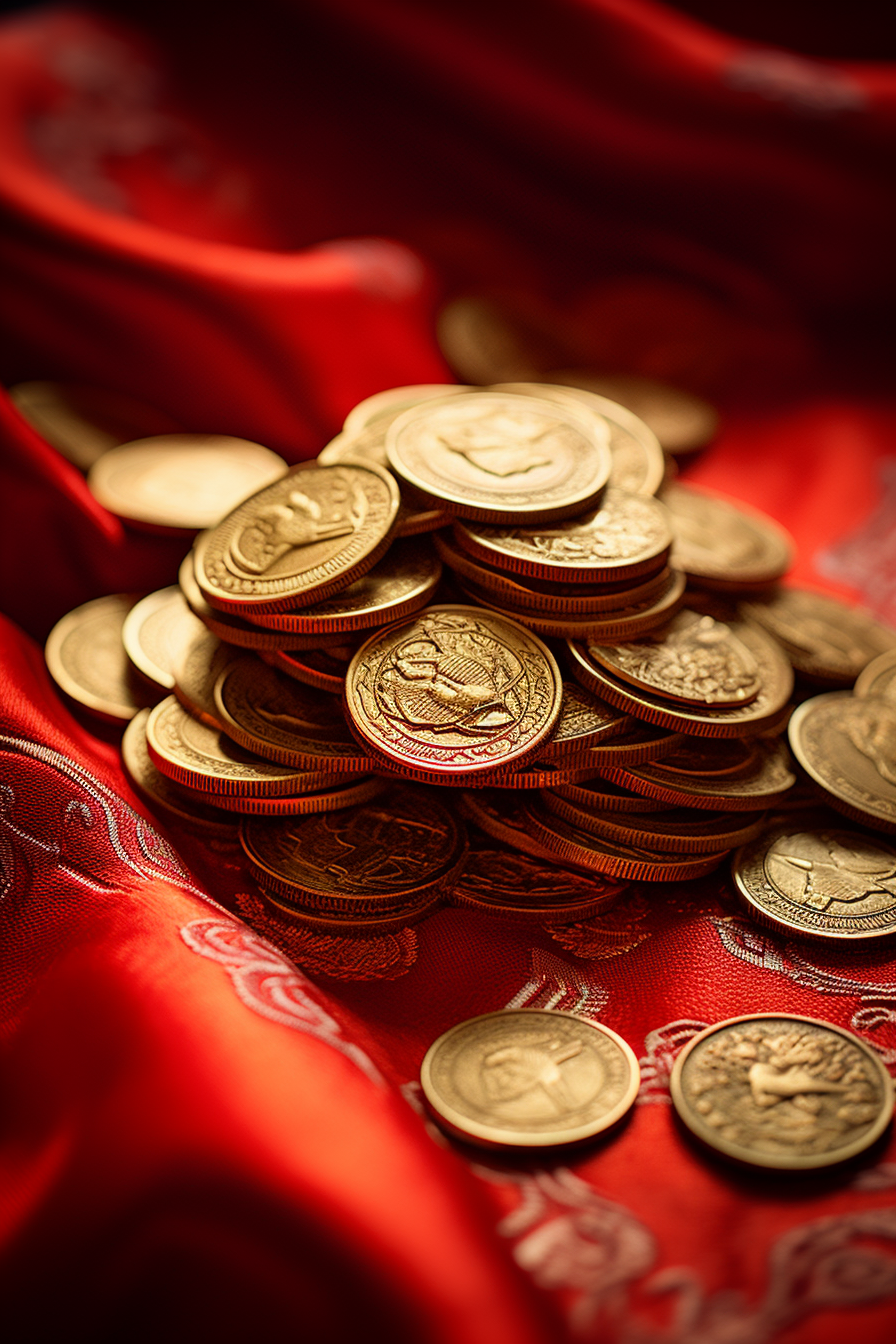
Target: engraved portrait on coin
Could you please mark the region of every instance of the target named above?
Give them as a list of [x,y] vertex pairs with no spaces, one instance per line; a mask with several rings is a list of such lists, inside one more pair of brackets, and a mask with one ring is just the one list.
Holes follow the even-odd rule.
[[893,1111],[893,1082],[879,1058],[858,1037],[829,1023],[788,1015],[756,1015],[717,1024],[693,1039],[678,1058],[671,1079],[672,1100],[681,1119],[696,1136],[732,1158],[764,1167],[793,1169],[822,1167],[847,1159],[870,1145],[882,1133]]

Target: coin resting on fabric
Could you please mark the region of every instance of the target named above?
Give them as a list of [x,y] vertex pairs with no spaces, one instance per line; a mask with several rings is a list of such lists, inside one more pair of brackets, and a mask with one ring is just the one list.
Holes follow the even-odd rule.
[[114,594],[89,601],[63,616],[50,631],[45,646],[45,657],[48,669],[58,687],[82,708],[106,722],[124,724],[156,698],[143,680],[135,674],[126,655],[122,639],[122,630],[129,613],[139,600],[136,594]]

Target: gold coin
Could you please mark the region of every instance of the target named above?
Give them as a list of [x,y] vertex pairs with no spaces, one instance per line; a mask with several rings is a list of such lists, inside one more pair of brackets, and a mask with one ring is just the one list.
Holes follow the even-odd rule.
[[553,852],[531,834],[528,828],[528,817],[513,797],[492,789],[465,790],[460,796],[460,809],[463,815],[489,837],[538,860],[553,865],[562,863]]
[[706,400],[682,389],[654,379],[631,374],[596,374],[588,371],[566,370],[550,374],[551,381],[587,391],[620,404],[648,426],[666,452],[676,455],[689,453],[704,447],[717,433],[719,422],[718,412]]
[[250,495],[282,476],[288,467],[281,457],[258,444],[231,436],[180,432],[135,440],[109,450],[91,466],[87,479],[89,488],[100,504],[133,525],[154,530],[194,532],[213,525]]
[[675,538],[671,563],[706,586],[717,581],[724,585],[748,588],[766,585],[780,578],[792,565],[794,546],[792,538],[779,524],[761,512],[721,497],[676,484],[663,490],[662,499],[671,514]]
[[288,822],[246,820],[241,830],[241,842],[257,880],[291,906],[310,906],[315,910],[355,916],[402,907],[447,890],[467,859],[466,830],[430,790],[396,785],[374,803]]
[[544,383],[513,383],[499,384],[489,390],[541,397],[562,404],[569,404],[569,400],[603,421],[608,426],[611,463],[608,484],[637,494],[654,496],[663,483],[666,470],[666,462],[661,445],[653,429],[641,418],[616,400],[596,394],[590,389],[548,382]]
[[643,813],[662,810],[663,806],[661,802],[641,796],[612,783],[602,775],[586,782],[563,784],[555,787],[556,794],[588,808],[607,811]]
[[882,698],[861,698],[848,691],[835,691],[807,700],[795,710],[788,730],[791,749],[805,771],[825,792],[831,806],[875,829],[896,832],[896,705]]
[[214,687],[220,675],[229,664],[241,655],[230,646],[224,643],[203,626],[180,646],[173,664],[174,690],[177,697],[189,712],[210,727],[222,731],[223,724],[214,700]]
[[292,635],[327,637],[367,629],[401,619],[424,607],[434,593],[442,574],[441,562],[428,543],[397,542],[369,572],[341,591],[327,599],[292,612],[256,613],[253,618],[259,624]]
[[193,554],[191,550],[185,557],[179,569],[178,582],[190,609],[215,637],[224,642],[242,648],[249,648],[259,651],[279,649],[286,641],[282,632],[266,630],[231,613],[216,610],[207,603],[195,579]]
[[553,735],[540,754],[545,761],[561,762],[623,733],[632,723],[631,718],[594,696],[574,682],[563,681],[560,714]]
[[683,740],[682,734],[673,732],[629,718],[629,724],[625,730],[608,741],[604,741],[575,753],[571,760],[578,765],[589,765],[608,775],[614,767],[629,766],[660,760],[676,750]]
[[315,787],[323,772],[297,771],[257,757],[189,713],[174,696],[169,696],[152,710],[146,726],[147,746],[151,760],[165,776],[189,787],[218,794],[243,795],[247,797],[293,795]]
[[173,690],[175,683],[174,670],[183,649],[192,639],[207,633],[202,623],[190,609],[180,587],[175,585],[147,595],[130,610],[123,624],[121,636],[125,651],[133,666],[153,686],[165,691]]
[[45,658],[49,672],[59,689],[80,706],[104,721],[119,724],[127,723],[142,708],[153,702],[153,695],[131,667],[122,643],[122,628],[129,612],[139,599],[135,594],[115,594],[95,599],[76,608],[61,618],[51,630],[45,645]]
[[714,870],[729,850],[714,851],[708,854],[659,853],[643,844],[595,835],[536,804],[520,803],[517,808],[520,819],[536,841],[541,842],[548,851],[569,865],[585,871],[596,871],[621,879],[633,881],[678,881],[695,879]]
[[798,674],[810,679],[832,685],[851,686],[862,671],[875,657],[888,651],[896,652],[896,632],[876,621],[869,613],[852,608],[830,596],[803,589],[780,587],[769,598],[741,603],[740,608],[743,615],[757,623],[780,642]]
[[386,445],[389,462],[396,474],[427,498],[442,501],[450,511],[464,517],[485,522],[552,521],[584,512],[596,502],[609,475],[610,461],[607,430],[573,408],[527,397],[473,393],[426,403],[404,412],[389,428]]
[[680,737],[673,751],[660,760],[608,770],[608,778],[625,788],[668,805],[723,810],[758,810],[780,805],[796,781],[787,747],[782,740],[760,737],[745,741],[734,739],[717,740]]
[[126,727],[121,744],[122,761],[125,771],[136,790],[152,804],[177,822],[209,834],[231,837],[236,837],[236,823],[225,813],[208,800],[215,795],[193,800],[183,794],[176,785],[158,770],[149,756],[146,738],[146,725],[150,712],[148,707],[139,711]]
[[216,794],[212,792],[193,789],[181,784],[171,785],[192,801],[202,804],[213,804],[218,808],[245,816],[284,817],[323,813],[353,806],[370,801],[389,787],[389,781],[380,777],[371,775],[352,779],[346,784],[344,776],[314,770],[305,776],[305,791],[296,795],[251,797],[238,794]]
[[471,391],[470,386],[452,383],[434,384],[406,385],[380,391],[356,404],[345,419],[343,429],[349,435],[359,433],[371,424],[387,417],[394,418],[405,410],[426,401]]
[[260,611],[283,611],[322,600],[348,586],[370,570],[387,550],[395,525],[399,501],[398,488],[391,474],[369,462],[345,462],[337,466],[300,465],[237,507],[219,525],[198,539],[194,552],[195,578],[210,605],[248,617]]
[[598,767],[590,763],[582,764],[577,761],[572,764],[564,762],[555,763],[538,760],[517,770],[491,773],[472,783],[477,785],[511,790],[551,788],[563,783],[581,782],[595,777],[599,772]]
[[640,719],[674,730],[698,736],[735,737],[765,732],[776,725],[787,704],[793,687],[793,670],[776,643],[760,629],[745,622],[730,622],[738,639],[757,664],[756,679],[759,689],[749,702],[743,705],[698,708],[694,705],[676,704],[666,697],[636,688],[608,671],[596,660],[607,656],[606,646],[600,648],[568,641],[573,673],[579,681],[595,694]]
[[400,931],[432,914],[442,904],[443,894],[439,891],[429,892],[401,906],[386,908],[369,908],[362,914],[355,912],[323,911],[307,906],[290,905],[275,892],[263,888],[264,901],[279,916],[287,918],[290,923],[319,936],[358,940],[375,938]]
[[890,936],[896,932],[896,848],[861,832],[820,828],[810,814],[784,821],[738,851],[732,862],[733,877],[746,908],[757,921],[789,936],[795,934],[833,941],[856,941]]
[[[384,414],[367,426],[353,432],[345,431],[329,442],[318,456],[317,461],[320,466],[333,466],[348,459],[372,461],[383,469],[391,471],[385,449],[386,435],[390,425],[412,402],[388,414]],[[395,532],[397,537],[408,537],[430,532],[451,523],[451,515],[443,508],[415,498],[407,486],[402,492]]]
[[679,1055],[670,1078],[672,1100],[679,1118],[698,1139],[730,1159],[756,1166],[781,1170],[806,1170],[830,1166],[864,1152],[884,1131],[892,1116],[894,1097],[892,1080],[879,1057],[856,1035],[832,1024],[801,1016],[769,1013],[748,1015],[719,1022],[693,1038]]
[[858,697],[879,697],[896,702],[896,649],[881,655],[867,665],[856,680],[854,692]]
[[622,1119],[634,1103],[640,1080],[638,1062],[632,1050],[614,1031],[570,1013],[532,1009],[507,1009],[462,1021],[441,1035],[428,1050],[421,1066],[421,1083],[425,1099],[439,1124],[458,1137],[484,1147],[536,1148],[578,1143],[606,1131]]
[[9,388],[9,396],[18,411],[37,433],[74,465],[86,472],[102,454],[123,443],[149,435],[159,435],[177,431],[180,427],[165,414],[124,394],[74,383],[41,380],[20,383]]
[[449,895],[449,903],[493,915],[530,922],[559,924],[592,918],[615,903],[624,887],[612,880],[583,875],[535,860],[532,856],[511,850],[476,849]]
[[396,766],[445,783],[463,783],[468,776],[518,765],[534,756],[552,732],[560,712],[562,680],[554,658],[540,640],[516,623],[471,606],[432,606],[405,623],[374,634],[357,652],[347,671],[345,697],[353,731],[379,757]]
[[335,656],[328,650],[291,651],[287,650],[260,651],[260,656],[273,667],[303,683],[332,694],[340,695],[344,692],[345,674],[351,657],[344,659]]
[[672,543],[672,526],[668,512],[658,500],[609,487],[604,491],[599,507],[551,528],[538,521],[515,527],[489,527],[463,521],[455,524],[454,535],[460,546],[476,558],[503,570],[541,580],[569,583],[615,582],[654,573],[665,566]]
[[229,661],[216,680],[214,691],[215,706],[222,728],[230,738],[258,756],[300,769],[323,769],[333,773],[369,773],[372,768],[371,759],[357,744],[349,733],[340,704],[325,693],[282,675],[274,668],[249,654]]
[[579,829],[593,835],[646,850],[679,854],[708,854],[730,850],[747,842],[757,835],[764,823],[764,815],[725,812],[709,813],[696,813],[684,808],[644,814],[633,818],[614,810],[601,810],[594,806],[584,806],[546,788],[541,795],[541,801],[548,810]]
[[498,300],[487,295],[465,295],[453,299],[440,310],[436,329],[437,339],[446,363],[469,384],[487,384],[507,380],[537,378],[543,370],[552,366],[564,357],[564,341],[559,343],[538,319],[527,318],[518,311],[519,301]]

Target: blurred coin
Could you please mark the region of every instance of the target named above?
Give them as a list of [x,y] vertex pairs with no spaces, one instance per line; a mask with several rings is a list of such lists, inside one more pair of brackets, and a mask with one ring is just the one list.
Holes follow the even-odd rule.
[[780,933],[849,942],[889,936],[896,933],[896,848],[861,832],[820,828],[810,813],[772,827],[736,853],[732,861],[732,871],[739,894],[750,916]]
[[896,703],[896,650],[878,656],[858,675],[853,692],[861,698],[870,697],[880,697]]
[[755,837],[764,823],[764,815],[724,812],[700,813],[683,808],[632,816],[613,810],[602,810],[594,806],[585,806],[546,788],[541,795],[541,801],[548,810],[579,829],[593,835],[647,850],[677,854],[709,854],[724,850],[729,851]]
[[193,532],[212,526],[247,497],[278,478],[288,469],[282,458],[258,444],[231,436],[180,432],[135,440],[110,450],[94,463],[88,474],[88,487],[101,505],[133,525],[156,530]]
[[9,396],[19,412],[48,443],[85,473],[102,454],[119,445],[149,435],[159,435],[177,431],[180,427],[165,414],[126,395],[77,383],[38,380],[20,383],[9,388]]
[[366,574],[385,553],[392,538],[399,502],[398,488],[391,474],[373,463],[357,461],[330,467],[307,465],[292,468],[284,477],[244,501],[215,527],[198,538],[193,556],[196,581],[211,606],[249,617],[258,612],[282,611],[324,600]]
[[623,787],[667,805],[723,810],[758,810],[780,805],[793,786],[796,779],[785,743],[779,739],[760,737],[745,741],[735,739],[721,740],[679,737],[677,746],[661,759],[641,764],[630,764],[608,771],[608,777]]
[[830,1166],[866,1150],[883,1132],[892,1117],[894,1095],[892,1081],[882,1061],[866,1043],[845,1029],[806,1017],[768,1013],[734,1018],[715,1024],[692,1039],[677,1058],[671,1077],[672,1100],[679,1118],[698,1139],[735,1161],[772,1169],[805,1170]]
[[398,476],[429,499],[436,499],[457,515],[490,523],[558,520],[583,512],[594,505],[608,477],[610,464],[607,427],[569,407],[528,397],[473,393],[425,403],[403,413],[389,428],[386,443],[388,461]]
[[126,654],[132,664],[152,686],[164,691],[173,690],[175,682],[174,669],[184,647],[191,639],[206,634],[205,628],[189,607],[180,587],[175,585],[150,594],[138,602],[129,612],[122,627],[122,640]]
[[804,589],[779,587],[766,599],[754,599],[740,604],[742,614],[758,623],[782,644],[797,673],[807,678],[830,685],[851,686],[863,668],[877,656],[891,650],[896,657],[896,632],[875,620],[869,613],[853,608],[831,596]]
[[705,446],[716,434],[719,422],[718,412],[704,399],[682,389],[654,379],[632,374],[596,374],[589,371],[564,370],[548,375],[551,382],[582,389],[620,404],[644,422],[655,435],[665,451],[676,455],[689,453]]
[[586,876],[535,860],[532,856],[511,850],[476,849],[451,891],[449,899],[452,904],[511,919],[531,922],[559,924],[592,918],[614,904],[623,888],[621,884],[591,875]]
[[817,696],[805,702],[794,711],[788,731],[791,748],[800,765],[825,792],[832,807],[875,829],[896,832],[896,705],[880,697],[861,698],[848,691],[836,691]]
[[727,587],[738,585],[747,588],[769,584],[786,573],[793,561],[794,543],[786,530],[765,514],[721,497],[676,484],[663,489],[662,500],[671,513],[675,538],[671,563],[706,586],[718,581]]
[[621,1120],[636,1099],[640,1078],[637,1060],[629,1046],[610,1029],[565,1012],[530,1009],[507,1009],[460,1022],[437,1039],[427,1052],[420,1070],[424,1097],[440,1125],[464,1140],[486,1147],[534,1148],[576,1143],[602,1133]]
[[146,738],[146,725],[150,712],[149,708],[143,708],[128,724],[121,741],[122,760],[125,771],[136,790],[146,798],[153,807],[161,808],[163,812],[179,823],[209,834],[236,837],[237,825],[234,819],[205,798],[192,800],[181,792],[176,785],[156,768],[149,755]]
[[555,660],[540,640],[515,622],[474,607],[448,605],[428,608],[410,620],[373,635],[356,653],[346,676],[346,705],[355,733],[378,756],[398,768],[447,783],[460,783],[468,775],[523,765],[550,736],[560,713],[562,682]]
[[155,698],[141,679],[133,672],[122,644],[122,630],[126,617],[139,598],[132,594],[116,594],[95,599],[76,608],[61,618],[51,630],[45,645],[45,657],[49,672],[59,689],[80,706],[104,721],[120,724],[126,723]]
[[513,311],[509,304],[486,295],[465,295],[452,300],[441,309],[437,323],[437,340],[446,362],[462,380],[471,384],[487,384],[509,380],[537,378],[543,370],[563,358],[563,346],[538,324]]
[[357,434],[371,424],[387,417],[393,418],[405,410],[424,401],[443,398],[447,396],[469,392],[472,388],[462,384],[444,383],[401,386],[380,391],[356,404],[346,417],[343,428],[348,435]]

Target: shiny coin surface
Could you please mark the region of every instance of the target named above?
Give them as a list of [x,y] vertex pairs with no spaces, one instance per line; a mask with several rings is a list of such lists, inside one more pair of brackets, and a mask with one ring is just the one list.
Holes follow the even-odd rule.
[[786,530],[765,514],[721,497],[676,484],[665,489],[661,496],[672,516],[675,539],[671,562],[690,576],[708,585],[716,581],[727,587],[740,585],[747,588],[768,584],[780,578],[792,565],[794,544]]
[[389,428],[386,444],[389,463],[398,476],[428,498],[440,500],[453,514],[485,522],[520,522],[566,518],[584,511],[594,504],[609,476],[610,462],[607,430],[569,408],[527,397],[471,393],[424,404],[404,412]]
[[144,707],[128,724],[123,735],[121,745],[122,761],[125,771],[136,790],[145,797],[154,808],[158,808],[170,818],[195,830],[219,836],[235,837],[237,829],[236,821],[206,799],[191,800],[169,779],[156,768],[149,755],[146,739],[146,724],[151,710]]
[[348,783],[344,775],[328,775],[322,771],[305,775],[307,792],[278,796],[247,796],[239,794],[219,794],[192,789],[180,784],[172,786],[191,800],[213,805],[220,809],[246,816],[276,817],[280,818],[328,812],[364,803],[378,796],[389,786],[389,781],[374,775],[352,777]]
[[86,472],[102,454],[119,445],[149,435],[159,435],[177,431],[179,426],[163,413],[123,394],[81,384],[40,380],[17,384],[9,389],[9,396],[19,412],[47,442],[77,467]]
[[665,567],[673,536],[670,516],[658,500],[609,487],[605,490],[598,507],[553,527],[536,522],[514,527],[491,527],[466,522],[455,524],[454,535],[459,545],[475,557],[499,569],[537,579],[566,583],[597,583],[638,577]]
[[779,641],[790,659],[796,672],[809,679],[829,685],[851,686],[859,674],[876,657],[889,651],[896,653],[896,632],[877,621],[868,613],[852,608],[830,596],[804,589],[781,587],[769,598],[741,603],[740,612],[759,624]]
[[87,483],[96,500],[111,512],[133,524],[153,529],[194,531],[213,526],[237,504],[283,474],[287,468],[284,460],[259,444],[229,436],[183,432],[155,436],[126,443],[103,454],[90,469]]
[[663,803],[639,795],[614,784],[603,777],[597,777],[587,782],[562,784],[554,788],[557,794],[590,809],[597,809],[620,812],[649,812],[662,810]]
[[358,433],[371,424],[387,417],[396,418],[398,414],[424,401],[441,399],[447,396],[468,392],[472,390],[468,385],[446,383],[436,384],[406,385],[383,390],[368,397],[356,404],[345,419],[344,429],[347,434]]
[[809,816],[795,816],[749,843],[734,856],[732,869],[737,888],[749,913],[760,922],[790,936],[795,934],[833,941],[856,941],[890,936],[896,932],[896,848],[861,832],[819,828]]
[[139,599],[134,595],[117,594],[95,599],[76,608],[60,619],[50,632],[45,645],[45,656],[48,669],[56,685],[77,704],[105,721],[122,724],[129,721],[155,698],[142,680],[133,673],[122,643],[122,628],[129,612]]
[[220,715],[215,705],[214,688],[219,676],[230,663],[241,656],[240,652],[219,640],[211,631],[202,626],[180,648],[173,662],[174,690],[177,697],[188,711],[209,726],[219,730],[223,727]]
[[212,793],[254,796],[275,796],[300,793],[330,782],[331,774],[321,771],[298,771],[263,759],[243,750],[239,745],[189,713],[173,695],[155,707],[147,721],[146,731],[148,752],[154,764],[167,777],[190,787]]
[[702,739],[679,737],[677,745],[661,759],[623,766],[608,773],[608,777],[624,788],[667,805],[723,810],[758,810],[780,805],[796,782],[789,753],[783,740],[760,737],[747,741]]
[[590,765],[607,774],[614,767],[637,764],[659,760],[674,751],[682,741],[682,735],[630,718],[628,724],[621,733],[575,753],[566,764]]
[[710,403],[692,393],[666,383],[636,375],[612,374],[594,374],[586,371],[566,370],[550,375],[553,382],[585,390],[619,404],[643,421],[657,438],[664,451],[674,455],[690,453],[704,447],[716,434],[719,423],[718,413]]
[[661,853],[632,837],[625,840],[596,835],[537,804],[519,803],[516,812],[535,840],[562,861],[581,870],[599,872],[623,880],[668,882],[694,879],[712,871],[718,865],[726,850],[714,850],[710,853]]
[[[400,906],[388,907],[367,907],[350,911],[322,910],[312,906],[288,903],[282,896],[271,888],[262,887],[265,902],[278,916],[288,919],[289,923],[315,935],[350,940],[375,939],[385,934],[396,933],[424,919],[437,910],[444,900],[441,891],[428,892]],[[367,978],[352,976],[348,978]]]
[[[387,431],[392,422],[407,409],[406,405],[378,418],[362,429],[352,432],[345,431],[328,443],[318,456],[317,463],[322,466],[332,466],[349,459],[371,461],[384,469],[391,470],[385,448]],[[437,504],[418,499],[408,486],[403,490],[396,526],[396,536],[407,537],[427,533],[450,524],[451,514]]]
[[175,682],[174,670],[186,645],[193,639],[206,634],[205,628],[189,607],[179,586],[172,586],[148,595],[136,604],[127,615],[122,628],[122,640],[125,651],[132,664],[151,685],[163,691],[173,690]]
[[397,785],[372,803],[331,814],[313,816],[287,823],[247,820],[240,835],[243,846],[257,879],[289,905],[310,905],[315,910],[357,915],[400,907],[446,890],[467,858],[467,842],[464,824],[454,817],[431,790]]
[[354,732],[376,755],[399,768],[448,783],[462,783],[466,775],[518,766],[534,755],[553,730],[560,713],[562,681],[556,662],[541,641],[516,623],[470,606],[435,606],[402,624],[373,635],[358,651],[347,670],[345,700]]
[[424,1096],[437,1121],[451,1133],[480,1146],[522,1148],[546,1147],[580,1142],[598,1135],[620,1121],[633,1104],[641,1078],[635,1053],[618,1035],[607,1028],[565,1012],[530,1009],[508,1009],[462,1021],[439,1037],[426,1053],[420,1071]]
[[623,888],[622,884],[591,875],[587,877],[535,859],[517,851],[476,848],[450,893],[449,900],[453,904],[485,913],[528,922],[558,924],[591,918],[614,904]]
[[683,808],[667,810],[629,817],[614,810],[602,810],[594,806],[585,806],[546,788],[541,794],[541,801],[548,810],[583,831],[624,844],[661,853],[683,854],[708,854],[730,850],[754,838],[763,825],[765,814],[720,812],[716,813],[700,813]]
[[860,697],[880,697],[896,703],[896,650],[876,657],[862,672],[855,682],[854,693]]
[[344,692],[345,675],[350,659],[337,658],[326,650],[293,651],[289,650],[261,651],[260,656],[273,667],[303,683],[332,694],[340,695]]
[[178,582],[190,609],[215,637],[223,642],[243,649],[276,650],[288,642],[282,632],[269,630],[248,621],[237,615],[212,608],[206,601],[195,579],[193,554],[192,550],[185,557],[178,571]]
[[249,654],[229,661],[214,684],[214,702],[221,726],[230,738],[258,756],[297,768],[325,770],[331,773],[369,773],[372,767],[371,760],[349,734],[340,703],[325,693],[281,674],[274,668]]
[[391,474],[373,463],[347,462],[332,467],[299,466],[237,507],[221,523],[198,539],[193,555],[196,581],[210,605],[246,616],[255,610],[281,611],[322,600],[344,588],[369,571],[383,555],[391,540],[399,504],[399,490]]
[[540,754],[545,761],[559,762],[617,736],[631,726],[631,718],[594,696],[574,682],[566,680],[563,684],[560,712],[553,735]]
[[794,711],[788,731],[791,748],[799,763],[814,781],[824,789],[832,806],[876,829],[896,833],[896,704],[879,697],[861,698],[848,691],[838,691],[817,696],[805,702]]
[[758,1014],[726,1020],[707,1029],[690,1041],[677,1059],[671,1078],[672,1100],[679,1118],[698,1139],[733,1160],[765,1168],[799,1170],[825,1167],[850,1158],[866,1149],[883,1133],[892,1116],[894,1095],[892,1081],[880,1058],[857,1036],[832,1024],[789,1014]]

